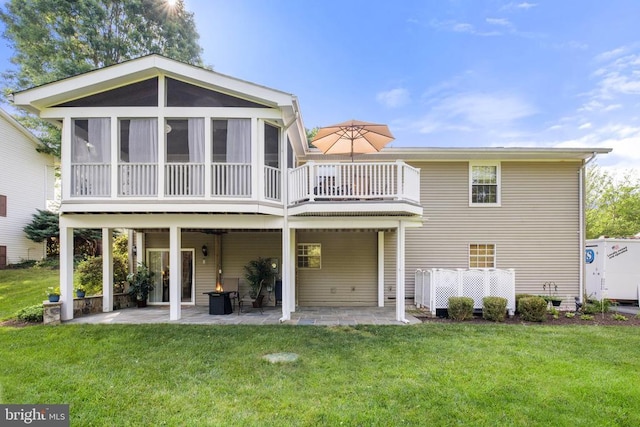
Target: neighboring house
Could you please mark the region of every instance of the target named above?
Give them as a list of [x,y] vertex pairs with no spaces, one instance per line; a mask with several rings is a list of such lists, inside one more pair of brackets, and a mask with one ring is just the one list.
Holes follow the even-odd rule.
[[35,151],[40,144],[39,140],[5,111],[0,108],[0,147],[3,154],[0,158],[0,267],[26,260],[40,260],[46,256],[45,243],[35,243],[26,237],[23,228],[31,222],[37,209],[46,209],[48,200],[53,200],[55,179],[54,170],[54,157]]
[[[180,319],[182,304],[208,304],[206,293],[226,278],[240,278],[241,293],[248,290],[243,280],[243,265],[257,257],[271,258],[282,283],[282,319],[287,321],[298,306],[395,306],[397,320],[404,320],[405,299],[414,295],[414,273],[417,268],[515,268],[517,292],[541,293],[542,283],[553,279],[562,295],[580,296],[582,288],[584,162],[607,149],[461,148],[385,148],[379,153],[356,156],[325,155],[309,147],[296,96],[158,56],[152,55],[16,93],[15,103],[62,125],[61,281],[63,303],[73,299],[73,228],[102,228],[105,259],[104,311],[112,311],[111,230],[125,227],[136,231],[136,255],[156,272],[157,285],[148,302],[169,305],[169,319]],[[71,304],[63,304],[63,320],[73,316]]]

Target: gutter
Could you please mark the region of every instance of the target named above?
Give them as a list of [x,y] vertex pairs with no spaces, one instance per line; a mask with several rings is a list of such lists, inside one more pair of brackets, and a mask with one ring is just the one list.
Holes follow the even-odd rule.
[[580,229],[579,232],[580,259],[579,278],[579,301],[584,304],[584,296],[585,288],[584,284],[585,274],[585,210],[585,169],[588,164],[595,159],[598,153],[594,151],[591,156],[584,161],[579,171],[579,201],[580,205],[579,224]]

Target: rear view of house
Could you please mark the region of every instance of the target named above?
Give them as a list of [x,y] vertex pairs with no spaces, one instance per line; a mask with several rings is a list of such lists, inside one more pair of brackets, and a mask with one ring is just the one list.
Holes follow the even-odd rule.
[[[395,306],[397,320],[404,320],[405,300],[415,295],[415,269],[515,269],[515,290],[532,293],[547,280],[556,280],[565,295],[579,295],[582,285],[583,193],[585,161],[608,150],[574,149],[510,149],[384,148],[379,152],[354,156],[325,154],[309,146],[296,96],[155,55],[151,55],[17,93],[15,103],[61,125],[62,131],[61,275],[63,318],[72,318],[73,269],[72,233],[75,228],[100,228],[103,232],[104,284],[103,309],[110,312],[113,306],[111,239],[113,229],[126,228],[135,231],[135,257],[155,272],[156,288],[149,297],[149,304],[168,305],[169,320],[179,319],[183,305],[207,305],[207,293],[219,283],[239,283],[241,294],[248,291],[243,268],[251,259],[269,258],[277,278],[271,286],[282,283],[282,320],[288,320],[298,306]],[[547,244],[552,234],[556,245]]]
[[48,200],[54,200],[54,157],[37,152],[36,148],[41,142],[5,111],[0,108],[0,146],[3,154],[0,158],[0,268],[26,260],[39,260],[45,257],[45,244],[32,242],[26,236],[22,229],[30,222],[37,209],[46,209]]

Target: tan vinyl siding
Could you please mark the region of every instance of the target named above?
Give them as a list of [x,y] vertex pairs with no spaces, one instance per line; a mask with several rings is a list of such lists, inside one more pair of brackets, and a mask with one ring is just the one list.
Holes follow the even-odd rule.
[[[282,249],[282,234],[279,232],[231,232],[222,236],[222,254],[223,276],[231,278],[239,278],[240,292],[241,296],[248,295],[249,287],[244,277],[244,266],[251,260],[259,257],[266,258],[277,258],[281,265]],[[274,302],[267,300],[270,296],[272,300],[274,295],[268,295],[265,290],[265,304],[271,304]],[[281,278],[281,272],[277,275]]]
[[[397,232],[397,231],[384,232],[384,248],[385,252],[384,261],[384,304],[386,307],[392,298],[395,304],[396,280],[396,264]],[[411,295],[413,295],[414,281],[412,277],[411,282],[406,281],[406,285],[411,285],[412,287]],[[414,268],[411,272],[413,275]]]
[[298,231],[297,236],[297,243],[320,243],[322,247],[322,269],[297,269],[298,305],[303,306],[377,306],[377,232],[332,232]]
[[[543,282],[554,281],[558,286],[558,294],[564,297],[577,295],[579,291],[579,270],[581,251],[579,244],[579,162],[502,162],[501,207],[469,207],[469,167],[467,162],[431,162],[412,165],[421,168],[421,199],[426,220],[421,228],[407,229],[406,250],[406,296],[414,295],[414,273],[416,268],[469,268],[469,243],[487,243],[496,245],[496,267],[503,269],[514,268],[516,273],[516,292],[541,294]],[[388,250],[386,264],[396,254]],[[391,273],[385,273],[387,283],[392,277]]]

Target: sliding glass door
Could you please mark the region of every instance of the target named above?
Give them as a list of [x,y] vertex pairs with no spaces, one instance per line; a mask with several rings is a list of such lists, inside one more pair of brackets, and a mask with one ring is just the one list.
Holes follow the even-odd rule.
[[[170,300],[169,284],[170,274],[169,268],[170,264],[169,253],[169,249],[147,249],[147,263],[150,271],[154,273],[154,290],[149,293],[149,303],[168,303]],[[195,272],[194,269],[194,249],[183,249],[181,253],[182,273],[181,302],[186,303],[193,303],[194,283]]]

